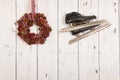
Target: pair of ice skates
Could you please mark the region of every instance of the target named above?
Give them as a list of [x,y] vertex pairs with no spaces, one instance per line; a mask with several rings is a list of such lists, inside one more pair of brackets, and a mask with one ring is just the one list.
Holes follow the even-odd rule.
[[81,13],[75,12],[70,13],[66,14],[65,20],[66,24],[69,24],[69,27],[65,28],[60,30],[60,32],[68,32],[69,31],[73,34],[71,35],[75,35],[75,38],[71,39],[69,42],[69,44],[71,44],[80,40],[93,34],[106,28],[110,26],[110,25],[106,20],[92,21],[97,18],[95,17],[97,16],[92,15],[94,16],[86,16],[79,14]]

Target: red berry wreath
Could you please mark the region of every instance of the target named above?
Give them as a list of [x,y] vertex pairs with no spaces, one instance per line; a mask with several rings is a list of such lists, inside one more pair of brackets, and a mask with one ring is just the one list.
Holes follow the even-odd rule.
[[[23,17],[21,18],[19,18],[21,19],[17,21],[18,27],[18,36],[23,40],[30,45],[33,44],[44,44],[44,41],[45,43],[47,36],[48,38],[50,31],[51,33],[51,28],[48,23],[48,21],[47,21],[45,16],[43,15],[45,14],[38,13],[34,13],[34,15],[33,17],[33,13],[25,13]],[[39,29],[39,33],[38,34],[32,33],[30,31],[30,27],[34,26],[33,25],[33,24],[37,25]]]

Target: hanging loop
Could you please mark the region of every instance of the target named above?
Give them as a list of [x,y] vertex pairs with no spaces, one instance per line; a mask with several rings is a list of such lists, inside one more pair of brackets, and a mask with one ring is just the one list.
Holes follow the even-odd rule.
[[35,12],[35,0],[31,0],[31,4],[32,16],[34,22],[35,20],[34,21]]

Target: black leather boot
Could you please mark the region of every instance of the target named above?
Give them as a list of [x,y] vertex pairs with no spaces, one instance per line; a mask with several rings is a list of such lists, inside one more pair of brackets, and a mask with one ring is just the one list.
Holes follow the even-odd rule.
[[[65,20],[66,24],[71,24],[69,23],[80,25],[80,24],[84,24],[85,21],[89,21],[97,18],[95,17],[97,16],[92,15],[94,16],[84,16],[81,14],[77,12],[74,12],[66,14]],[[79,29],[77,30],[71,31],[73,36],[74,35],[75,35],[81,32],[83,32],[89,30],[90,28],[98,26],[99,25],[94,25],[96,26],[90,26],[86,28]]]

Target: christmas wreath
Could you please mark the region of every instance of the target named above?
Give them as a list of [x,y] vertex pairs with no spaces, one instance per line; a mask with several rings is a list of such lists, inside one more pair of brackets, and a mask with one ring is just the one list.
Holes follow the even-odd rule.
[[[46,39],[49,35],[51,31],[51,27],[50,27],[46,18],[44,15],[45,14],[39,13],[35,13],[35,4],[34,0],[31,0],[33,5],[32,6],[32,13],[26,13],[17,21],[18,27],[18,36],[24,41],[30,45],[35,44],[44,44],[46,40]],[[31,27],[35,24],[36,25],[37,25],[39,31],[36,35],[36,33],[31,33],[30,28]]]

